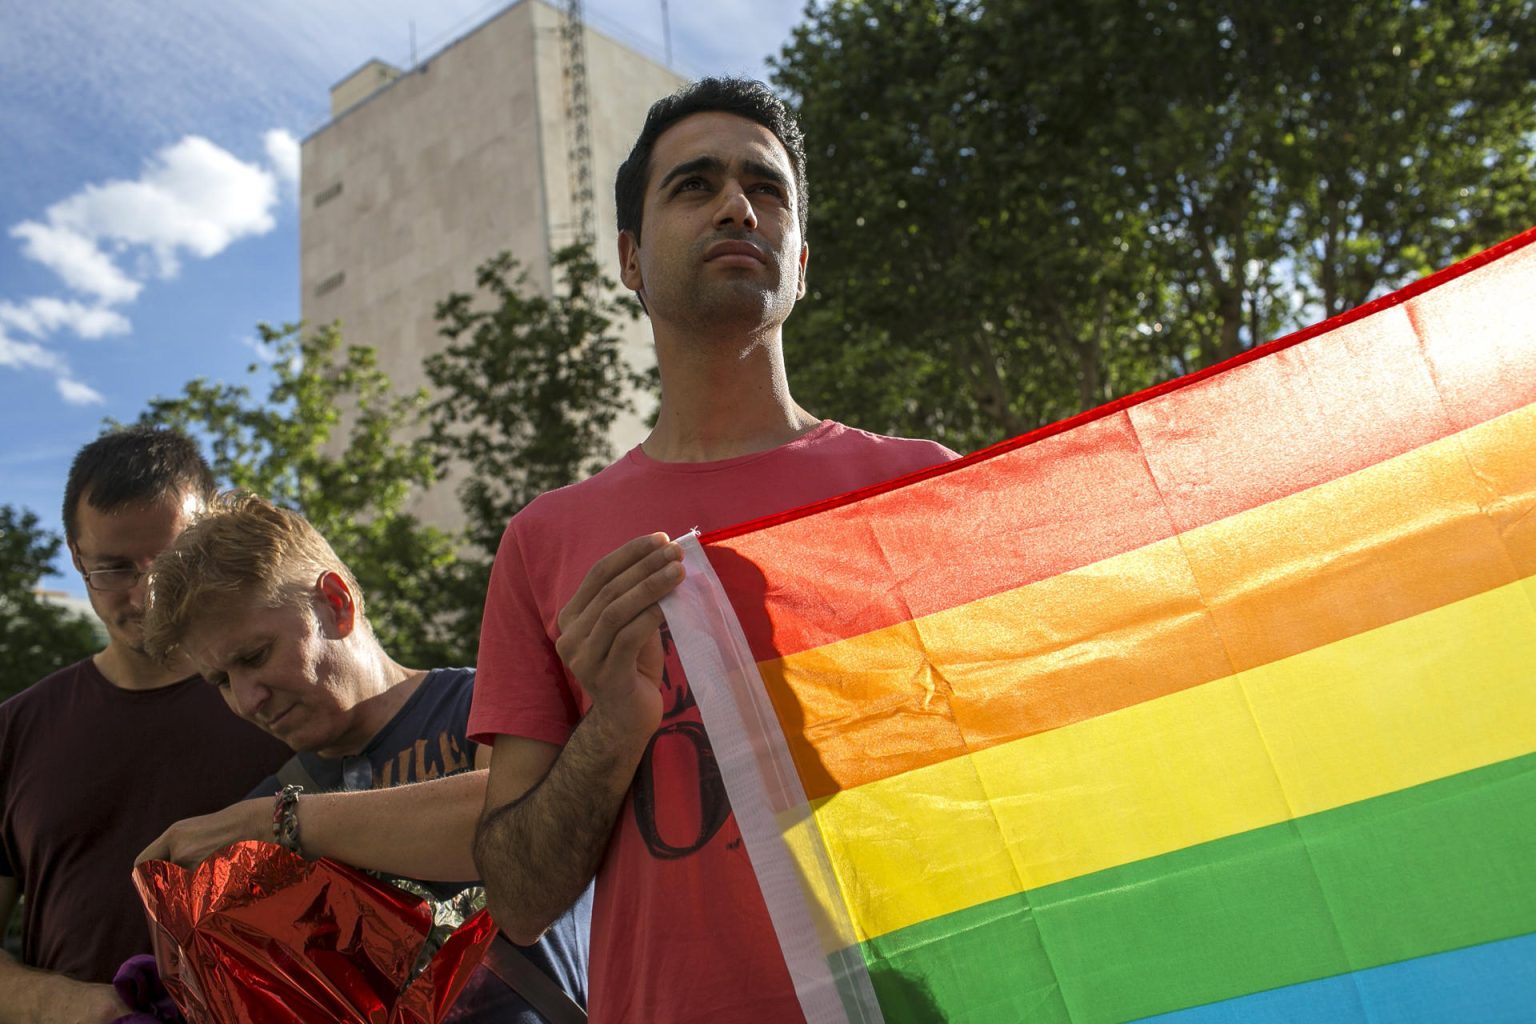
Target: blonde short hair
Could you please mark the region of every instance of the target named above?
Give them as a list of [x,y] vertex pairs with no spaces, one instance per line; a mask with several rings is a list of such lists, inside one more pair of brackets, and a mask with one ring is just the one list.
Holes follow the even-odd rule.
[[327,541],[299,514],[246,492],[226,492],[215,497],[206,509],[155,561],[149,573],[149,593],[144,623],[144,647],[150,655],[163,661],[174,659],[196,619],[212,610],[238,602],[242,606],[280,607],[288,605],[310,610],[314,584],[323,572],[337,572],[352,590],[358,624],[366,628],[361,590],[352,572],[337,556]]

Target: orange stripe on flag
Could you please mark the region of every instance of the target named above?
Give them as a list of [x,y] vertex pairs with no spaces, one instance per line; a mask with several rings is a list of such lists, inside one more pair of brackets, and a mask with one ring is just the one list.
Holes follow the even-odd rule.
[[1530,574],[1536,560],[1536,415],[1535,405],[1344,477],[1166,540],[993,597],[759,665],[809,797],[820,796],[1093,717],[1290,656],[1490,590]]

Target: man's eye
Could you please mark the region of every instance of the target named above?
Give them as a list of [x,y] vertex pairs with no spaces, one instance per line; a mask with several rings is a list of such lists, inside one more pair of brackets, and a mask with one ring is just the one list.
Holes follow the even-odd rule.
[[243,655],[239,659],[241,664],[250,667],[258,666],[265,658],[268,651],[268,647],[263,647]]
[[782,199],[784,196],[784,191],[780,186],[770,183],[755,185],[753,191],[761,193],[765,193]]
[[131,588],[137,581],[139,574],[137,570],[129,568],[96,570],[88,574],[89,580],[94,588],[100,590],[125,590]]
[[706,184],[703,179],[696,177],[692,177],[684,179],[678,183],[677,190],[679,192],[703,189]]

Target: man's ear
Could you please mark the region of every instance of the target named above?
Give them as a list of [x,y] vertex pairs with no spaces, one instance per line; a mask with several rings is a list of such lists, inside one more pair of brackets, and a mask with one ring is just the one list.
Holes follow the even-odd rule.
[[806,274],[809,256],[809,244],[803,242],[798,262],[798,275],[797,300],[805,297],[807,289],[806,280]]
[[335,639],[345,639],[356,627],[356,606],[355,599],[347,582],[335,571],[327,571],[322,573],[316,581],[315,588],[322,614],[322,624],[327,635]]
[[71,541],[68,546],[72,563],[77,572],[83,575],[85,571],[79,556],[78,549],[74,542]]
[[625,287],[634,292],[640,292],[643,283],[639,263],[639,243],[632,231],[627,229],[619,233],[618,248],[621,280]]

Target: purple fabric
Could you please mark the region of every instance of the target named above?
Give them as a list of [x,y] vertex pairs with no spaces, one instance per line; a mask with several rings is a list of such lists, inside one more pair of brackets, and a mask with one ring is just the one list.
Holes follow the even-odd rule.
[[112,982],[118,995],[133,1011],[116,1019],[112,1024],[185,1024],[183,1016],[166,991],[160,979],[155,959],[152,955],[142,954],[131,957],[120,966]]

